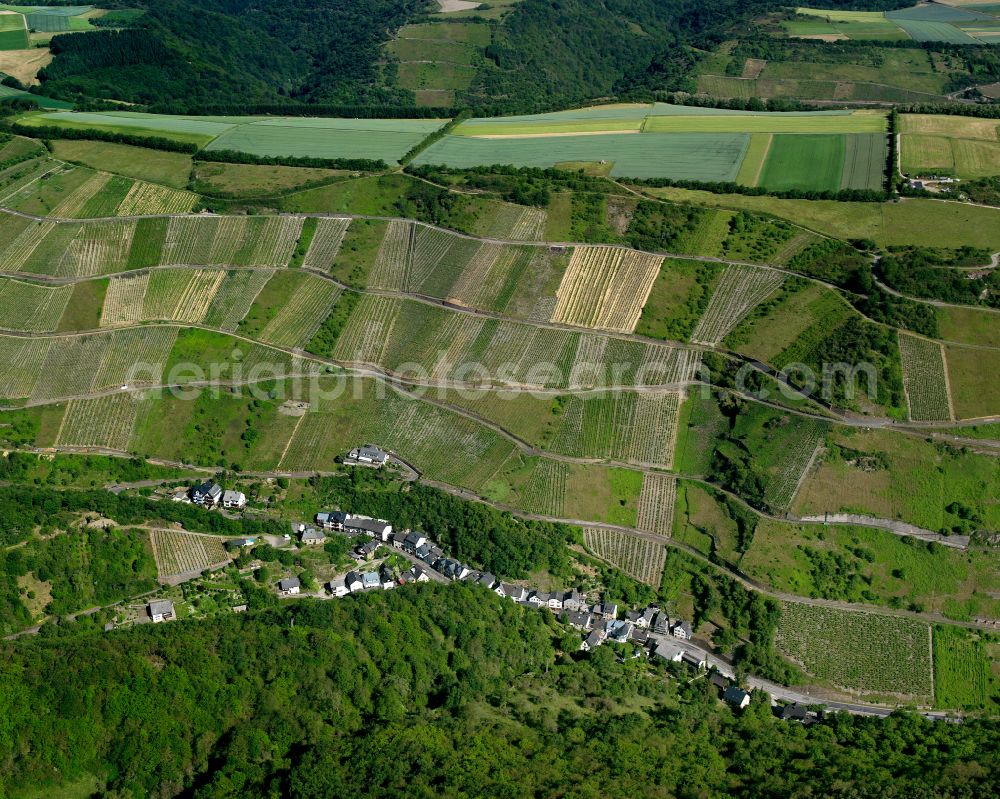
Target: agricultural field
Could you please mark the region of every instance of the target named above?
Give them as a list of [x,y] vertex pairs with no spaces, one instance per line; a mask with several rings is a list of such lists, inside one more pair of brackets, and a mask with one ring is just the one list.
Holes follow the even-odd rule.
[[6,51],[27,49],[30,45],[28,33],[28,26],[24,15],[12,11],[0,9],[0,50]]
[[874,613],[847,611],[782,601],[782,611],[775,639],[777,649],[798,664],[808,673],[840,690],[869,699],[888,698],[907,700],[926,705],[934,703],[931,654],[931,629],[926,623]]
[[968,344],[1000,348],[1000,327],[996,324],[997,320],[996,315],[987,310],[968,307],[951,306],[935,308],[940,340],[961,344]]
[[342,292],[341,288],[330,282],[311,275],[302,275],[299,284],[289,298],[274,314],[260,332],[260,339],[271,344],[297,349],[302,349],[307,345],[321,325]]
[[189,155],[107,142],[80,140],[54,140],[52,144],[52,153],[57,159],[140,180],[160,184],[176,189],[186,188],[193,161]]
[[643,477],[642,491],[639,500],[637,526],[642,531],[668,537],[672,534],[673,527],[674,506],[677,494],[677,479],[669,475],[646,473]]
[[788,362],[788,356],[795,344],[805,338],[812,338],[814,331],[834,329],[853,312],[844,300],[833,290],[815,283],[800,281],[788,281],[785,285],[786,289],[758,307],[744,318],[724,339],[726,346],[734,351],[781,368]]
[[905,333],[899,333],[899,347],[903,369],[903,377],[909,410],[910,419],[915,421],[950,420],[954,418],[951,403],[942,344]]
[[941,4],[920,4],[913,7],[883,12],[845,11],[801,7],[796,9],[796,17],[783,25],[790,36],[821,39],[827,41],[842,39],[887,41],[909,39],[919,42],[943,42],[955,44],[983,44],[995,41],[995,35],[1000,16],[980,11],[973,5],[962,8]]
[[1000,495],[1000,472],[994,459],[886,431],[835,428],[827,439],[827,452],[804,482],[792,505],[792,512],[800,516],[842,512],[863,514],[884,519],[898,519],[932,531],[968,531],[971,527],[1000,528],[1000,507],[993,498]]
[[176,217],[168,221],[159,262],[164,265],[182,265],[277,267],[285,267],[291,258],[303,225],[303,218],[286,216],[278,217]]
[[1000,411],[1000,399],[997,395],[995,376],[1000,368],[1000,351],[951,345],[947,345],[944,349],[947,378],[955,419],[975,419],[997,415]]
[[838,135],[782,135],[774,136],[758,184],[775,191],[799,190],[835,191],[840,190],[846,151],[846,138]]
[[899,117],[901,171],[912,176],[953,176],[962,179],[972,179],[1000,174],[1000,122],[994,120],[934,115],[904,114]]
[[468,88],[475,74],[475,65],[480,61],[483,48],[490,43],[491,34],[488,26],[480,23],[436,22],[403,26],[386,49],[399,60],[398,85],[414,92],[418,106],[449,107],[454,106],[456,94]]
[[263,156],[308,157],[334,159],[381,159],[391,164],[395,163],[410,149],[448,120],[398,119],[341,119],[310,117],[189,117],[115,111],[111,112],[58,112],[28,115],[19,119],[25,125],[92,129],[165,138],[199,145],[209,151],[230,150]]
[[303,260],[303,267],[329,273],[333,266],[340,251],[346,233],[350,224],[350,220],[346,218],[319,218],[317,222],[317,226],[308,250]]
[[719,279],[702,316],[692,332],[691,337],[692,342],[715,345],[719,343],[760,303],[764,301],[781,286],[785,276],[780,272],[743,265],[732,264],[727,266]]
[[584,527],[583,532],[584,543],[594,554],[618,568],[626,574],[655,588],[659,588],[665,561],[665,548],[662,544],[621,531],[602,528]]
[[688,341],[706,307],[724,268],[717,264],[667,258],[663,262],[659,273],[650,292],[635,330],[637,334],[665,340]]
[[193,575],[214,566],[229,563],[229,557],[224,547],[224,540],[218,537],[167,529],[153,529],[149,534],[160,580]]
[[594,247],[579,246],[575,248],[557,293],[557,301],[552,316],[552,321],[585,327],[633,333],[663,261],[661,257],[622,248]]
[[57,446],[95,447],[121,451],[128,451],[141,399],[127,392],[92,399],[70,400],[67,404],[65,414],[55,442]]
[[347,179],[354,173],[342,170],[272,165],[244,164],[198,161],[193,164],[191,188],[199,194],[213,196],[246,198],[259,197],[273,197]]
[[0,279],[0,329],[33,333],[51,332],[56,330],[73,292],[73,286],[50,287],[14,280]]
[[933,629],[934,645],[934,667],[935,703],[938,708],[989,712],[994,707],[1000,687],[996,674],[998,646],[994,635],[942,625],[938,625]]

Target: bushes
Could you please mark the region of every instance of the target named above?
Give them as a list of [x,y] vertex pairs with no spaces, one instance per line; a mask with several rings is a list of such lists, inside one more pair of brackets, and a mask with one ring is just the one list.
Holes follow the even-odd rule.
[[352,170],[361,171],[384,171],[388,166],[384,160],[378,159],[317,158],[311,157],[276,156],[262,156],[234,150],[200,150],[195,149],[190,152],[197,152],[196,161],[259,165],[274,165],[299,167]]
[[94,128],[82,129],[58,126],[36,126],[13,122],[9,128],[16,133],[29,137],[47,139],[93,140],[137,146],[160,150],[193,154],[198,151],[198,144],[183,142],[161,137],[152,137],[102,130]]

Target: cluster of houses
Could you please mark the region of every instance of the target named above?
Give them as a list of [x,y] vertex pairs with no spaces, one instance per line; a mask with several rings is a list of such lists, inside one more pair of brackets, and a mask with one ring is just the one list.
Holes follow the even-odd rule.
[[211,480],[192,487],[189,491],[175,495],[175,501],[188,501],[196,505],[210,509],[217,507],[233,510],[243,510],[247,503],[246,496],[241,492],[233,490],[225,490],[219,485]]

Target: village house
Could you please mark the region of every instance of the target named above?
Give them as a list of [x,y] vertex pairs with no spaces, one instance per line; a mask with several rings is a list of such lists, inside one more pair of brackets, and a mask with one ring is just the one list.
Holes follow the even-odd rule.
[[476,582],[479,585],[492,590],[495,584],[497,584],[497,578],[492,573],[485,572],[480,575]]
[[653,651],[654,655],[670,662],[681,662],[684,654],[684,650],[676,644],[664,641],[657,644]]
[[524,587],[508,583],[501,583],[501,588],[504,592],[504,596],[516,602],[522,603],[528,600],[528,591]]
[[223,489],[217,484],[211,481],[206,482],[194,487],[191,491],[191,499],[193,503],[201,506],[211,508],[216,506],[222,501],[223,493]]
[[631,637],[633,629],[633,624],[626,620],[612,620],[606,622],[605,632],[607,638],[617,643],[626,643]]
[[748,692],[737,686],[733,685],[725,690],[722,697],[722,699],[735,708],[741,710],[747,707],[750,703],[750,696]]
[[226,547],[230,549],[239,549],[252,546],[255,544],[255,538],[251,537],[244,537],[231,540],[226,543]]
[[618,608],[617,604],[599,603],[593,607],[593,614],[605,620],[613,620],[617,618],[618,614]]
[[280,593],[285,596],[298,595],[301,589],[301,581],[296,577],[286,578],[279,581],[278,586]]
[[349,571],[344,578],[345,585],[351,593],[357,593],[364,590],[364,585],[360,575],[355,571]]
[[691,626],[687,621],[679,620],[673,625],[671,632],[674,637],[683,640],[690,640],[693,635]]
[[371,559],[380,546],[379,542],[372,540],[368,540],[354,548],[354,559],[360,562]]
[[336,531],[343,531],[345,524],[349,518],[347,513],[340,511],[329,511],[317,513],[314,521],[324,529]]
[[225,509],[236,509],[240,510],[244,509],[247,503],[246,496],[241,492],[230,490],[226,490],[223,494],[222,504]]
[[779,716],[782,720],[797,721],[806,721],[809,716],[809,713],[806,706],[796,702],[795,703],[787,704],[780,709]]
[[156,600],[149,603],[147,608],[149,617],[153,623],[159,623],[175,619],[175,612],[173,604],[170,600]]
[[366,572],[361,575],[361,579],[364,590],[369,590],[381,588],[381,582],[379,574],[373,571]]
[[397,549],[402,549],[406,538],[409,533],[401,531],[395,531],[391,537],[391,544]]
[[583,595],[575,589],[563,593],[562,601],[562,607],[567,610],[574,611],[580,611],[584,609],[585,605],[585,599]]
[[640,617],[636,621],[636,625],[644,629],[648,629],[652,626],[654,618],[660,609],[654,606],[650,606],[645,608]]
[[683,662],[699,671],[707,668],[708,662],[705,656],[699,652],[694,650],[684,650]]
[[430,579],[425,570],[418,566],[414,566],[411,570],[411,574],[412,573],[416,582],[428,582]]
[[547,607],[548,605],[549,594],[547,592],[535,591],[531,591],[528,596],[527,601],[529,604],[541,607]]
[[652,627],[653,632],[657,634],[666,635],[670,633],[670,629],[673,621],[665,612],[659,612],[655,615]]
[[305,546],[316,546],[321,545],[326,541],[326,537],[324,533],[311,527],[301,533],[301,543]]
[[560,620],[569,625],[582,631],[587,631],[591,629],[593,619],[590,613],[580,611],[568,610],[564,610],[560,616]]
[[635,643],[645,647],[649,639],[649,635],[648,630],[637,626],[635,626],[632,632],[632,636],[631,640]]
[[413,554],[421,547],[427,543],[427,538],[418,532],[412,531],[406,535],[403,542],[403,550]]
[[604,639],[603,633],[598,630],[593,630],[584,640],[581,644],[579,651],[590,652],[602,643]]
[[385,464],[388,458],[388,454],[372,444],[366,444],[361,447],[352,450],[348,453],[347,460],[350,462],[379,468]]
[[395,588],[397,584],[397,580],[394,574],[383,564],[380,570],[379,575],[381,582],[381,586],[383,590],[387,590]]
[[392,532],[392,527],[386,520],[378,520],[367,517],[355,516],[349,516],[344,523],[344,529],[348,534],[355,535],[365,534],[380,541],[388,541]]
[[331,594],[339,598],[347,595],[351,592],[346,583],[345,578],[337,578],[329,583],[328,587]]

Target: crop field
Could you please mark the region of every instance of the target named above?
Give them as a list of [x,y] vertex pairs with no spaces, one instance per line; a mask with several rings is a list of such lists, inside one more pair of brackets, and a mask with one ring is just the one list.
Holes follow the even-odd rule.
[[933,700],[930,627],[925,623],[903,618],[783,602],[781,616],[775,639],[776,648],[802,666],[807,672],[848,692],[864,696],[904,698],[929,705]]
[[570,262],[557,293],[557,303],[552,315],[552,321],[581,326],[625,332],[634,331],[660,268],[662,257],[619,248],[581,246],[574,249]]
[[845,155],[839,189],[882,190],[885,180],[885,171],[888,157],[885,133],[872,133],[870,134],[848,136],[845,140]]
[[567,485],[569,474],[569,464],[540,458],[527,459],[517,455],[505,466],[503,477],[506,482],[489,482],[483,492],[490,498],[514,506],[526,511],[558,518],[565,516]]
[[607,561],[635,579],[658,588],[661,581],[666,555],[664,546],[653,541],[628,534],[622,531],[601,528],[585,527],[583,533],[585,545],[599,557]]
[[101,324],[108,327],[145,321],[161,320],[198,323],[202,322],[213,308],[216,321],[228,320],[241,310],[243,315],[270,273],[266,271],[241,272],[212,269],[168,268],[116,276],[110,280],[101,317]]
[[166,529],[150,530],[150,538],[159,578],[162,580],[183,575],[199,573],[212,566],[229,562],[229,557],[224,548],[224,539],[216,537]]
[[995,376],[1000,368],[1000,352],[952,345],[947,345],[945,349],[946,373],[955,416],[959,419],[969,419],[997,415],[1000,411],[995,382]]
[[446,297],[452,286],[485,245],[477,240],[466,238],[433,228],[417,226],[414,231],[409,272],[405,290],[437,297]]
[[764,499],[768,506],[776,510],[787,510],[791,505],[802,481],[825,437],[828,427],[824,424],[802,420],[793,426],[793,434],[783,438],[781,449],[781,457],[775,459],[765,484]]
[[78,395],[134,383],[153,383],[161,381],[161,371],[178,332],[171,328],[131,328],[88,335],[45,339],[48,344],[42,360],[35,364],[38,376],[32,388],[31,399],[44,400]]
[[144,302],[150,279],[150,273],[145,272],[113,277],[109,282],[101,315],[100,323],[103,328],[123,324],[133,324],[144,320]]
[[776,290],[784,280],[784,275],[780,272],[741,265],[727,265],[709,300],[708,305],[691,336],[692,342],[716,345],[740,323],[742,319]]
[[280,346],[295,348],[302,348],[306,346],[323,322],[343,290],[331,282],[306,274],[288,301],[280,307],[275,315],[262,330],[260,337],[263,341]]
[[9,13],[3,10],[0,14],[0,50],[18,50],[27,49],[30,45],[28,34],[28,27],[25,16],[19,13]]
[[60,446],[98,447],[128,452],[140,401],[129,393],[123,392],[111,396],[69,401],[55,443]]
[[659,466],[667,469],[672,466],[676,437],[679,396],[678,392],[646,392],[619,391],[606,394],[568,396],[561,413],[562,419],[550,445],[553,450],[564,454],[583,457],[602,457],[630,463]]
[[0,327],[9,330],[38,333],[55,331],[73,291],[73,286],[57,287],[53,288],[12,280],[2,279],[0,283]]
[[789,34],[808,38],[828,36],[861,40],[884,40],[911,39],[918,42],[944,42],[956,44],[979,44],[989,41],[989,34],[994,28],[996,17],[981,13],[973,5],[963,9],[941,4],[926,4],[884,12],[844,11],[823,9],[797,8],[798,19],[784,23]]
[[180,217],[170,219],[163,248],[161,264],[170,265],[247,266],[285,267],[291,258],[303,224],[303,218],[286,216],[282,217]]
[[647,473],[643,477],[642,491],[639,498],[637,526],[642,531],[670,537],[673,529],[674,508],[677,494],[677,481],[675,476]]
[[944,174],[967,179],[1000,174],[1000,126],[996,120],[914,114],[900,116],[900,146],[901,168],[905,173],[917,175]]
[[974,631],[940,625],[933,628],[935,703],[938,708],[950,709],[989,710],[998,689],[997,679],[992,672],[993,661],[980,634]]
[[837,192],[840,188],[845,167],[846,137],[834,134],[815,135],[775,135],[762,171],[759,185],[774,191],[797,189]]
[[529,137],[476,138],[471,136],[448,135],[421,152],[414,161],[414,165],[435,164],[464,168],[497,164],[546,168],[565,162],[612,162],[610,174],[615,177],[655,178],[663,177],[681,180],[734,181],[749,140],[749,134],[728,133],[610,133],[597,135],[544,135]]
[[943,349],[938,343],[900,332],[898,338],[903,370],[903,378],[911,420],[950,420],[954,418],[951,406]]
[[409,282],[410,254],[414,232],[414,224],[399,220],[392,220],[388,224],[384,238],[379,248],[368,278],[368,287],[393,291],[405,291]]
[[347,218],[320,218],[317,222],[317,226],[308,250],[303,261],[303,267],[329,272],[340,251],[345,235],[351,220]]
[[53,339],[6,336],[0,335],[0,360],[5,366],[0,372],[0,398],[10,400],[29,397],[40,374],[39,365],[45,361]]
[[125,216],[159,215],[185,213],[191,211],[198,199],[194,193],[136,180],[132,185],[115,210],[114,215]]
[[207,326],[229,331],[235,331],[239,323],[248,313],[255,300],[274,273],[268,270],[244,270],[229,270],[210,303],[204,316],[200,321]]
[[491,213],[483,217],[476,230],[476,234],[489,238],[501,238],[514,241],[539,241],[543,239],[548,214],[542,209],[502,202],[494,202],[491,206]]
[[536,321],[549,321],[556,303],[556,292],[562,280],[570,257],[569,250],[484,244],[470,260],[449,291],[447,297],[463,305],[499,312],[511,317]]
[[880,112],[855,111],[842,114],[831,114],[817,113],[811,114],[765,113],[734,115],[701,115],[689,117],[678,115],[649,116],[642,130],[649,132],[701,132],[734,133],[809,134],[852,134],[885,133],[887,129],[886,116]]
[[333,353],[335,359],[352,363],[377,365],[381,362],[387,343],[394,333],[395,324],[400,312],[400,303],[394,299],[366,294],[361,297],[337,343]]
[[405,119],[345,119],[294,117],[290,118],[272,118],[232,126],[207,146],[206,150],[235,150],[261,156],[278,156],[356,159],[381,159],[390,164],[396,163],[404,154],[430,134],[445,124],[447,120]]

